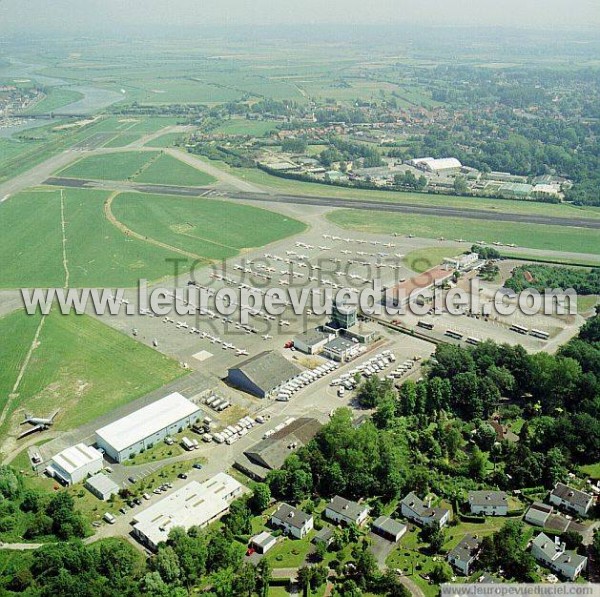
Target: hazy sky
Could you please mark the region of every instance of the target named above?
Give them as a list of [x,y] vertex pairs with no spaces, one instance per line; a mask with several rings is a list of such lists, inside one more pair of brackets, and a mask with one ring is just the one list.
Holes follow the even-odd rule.
[[438,25],[465,25],[543,27],[600,26],[600,0],[595,0],[0,0],[0,31],[18,28],[40,28],[47,26],[74,29],[113,26],[158,25],[162,24],[179,26],[222,24],[311,24],[414,23]]

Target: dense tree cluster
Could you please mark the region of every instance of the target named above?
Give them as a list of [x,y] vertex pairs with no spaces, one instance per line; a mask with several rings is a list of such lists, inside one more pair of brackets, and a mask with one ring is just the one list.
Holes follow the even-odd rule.
[[527,288],[534,288],[541,292],[547,289],[573,289],[580,295],[600,294],[600,268],[588,269],[579,268],[559,267],[537,264],[518,266],[513,270],[511,278],[506,281],[504,285],[516,292],[520,292]]

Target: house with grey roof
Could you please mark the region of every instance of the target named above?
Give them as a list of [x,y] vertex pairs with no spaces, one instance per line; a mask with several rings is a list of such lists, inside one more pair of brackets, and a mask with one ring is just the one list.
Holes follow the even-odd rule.
[[414,492],[410,492],[401,502],[401,513],[408,519],[422,526],[426,526],[437,522],[441,528],[449,522],[450,518],[450,510],[443,508],[431,507],[430,502],[426,503],[417,496]]
[[465,535],[458,545],[449,552],[447,556],[448,561],[461,575],[468,576],[471,574],[473,564],[478,557],[481,551],[481,539],[476,535]]
[[536,561],[554,572],[567,579],[573,581],[587,568],[587,557],[580,555],[573,551],[567,551],[564,543],[561,543],[557,536],[554,541],[542,532],[532,541],[531,552]]
[[228,369],[227,381],[233,386],[260,398],[267,398],[275,395],[282,386],[303,371],[276,351],[264,351]]
[[587,516],[594,502],[594,497],[590,494],[570,487],[564,484],[559,482],[551,492],[549,498],[550,503],[554,505],[575,513],[581,516]]
[[283,529],[284,533],[292,536],[300,540],[307,535],[309,531],[314,528],[314,521],[312,515],[307,514],[302,511],[287,504],[283,503],[275,513],[271,516],[270,523],[274,526]]
[[313,543],[317,544],[320,543],[324,543],[327,547],[333,542],[334,534],[331,528],[325,526],[316,533],[313,539]]
[[269,532],[265,531],[253,537],[250,541],[250,546],[255,549],[258,553],[263,554],[275,546],[277,541]]
[[481,491],[470,491],[468,494],[468,503],[472,514],[490,516],[506,516],[508,512],[508,497],[506,493],[502,491],[496,491],[485,490]]
[[335,496],[327,505],[325,511],[325,515],[329,520],[346,525],[354,524],[361,526],[367,519],[369,508],[366,506],[354,501],[348,500],[340,496]]
[[396,520],[388,516],[379,516],[373,523],[371,528],[372,532],[390,541],[396,542],[407,532],[407,526]]

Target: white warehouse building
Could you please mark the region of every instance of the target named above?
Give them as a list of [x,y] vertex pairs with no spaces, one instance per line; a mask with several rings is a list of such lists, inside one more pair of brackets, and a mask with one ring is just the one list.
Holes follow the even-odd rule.
[[181,527],[187,530],[193,526],[203,528],[223,515],[228,512],[231,502],[243,492],[244,487],[232,477],[224,473],[219,473],[210,479],[202,483],[192,481],[142,511],[135,514],[133,518],[133,535],[142,543],[151,549],[156,550],[159,543],[166,541],[171,530],[176,527]]
[[151,447],[168,436],[177,433],[179,430],[190,426],[201,418],[201,410],[192,402],[179,393],[175,392],[140,409],[96,431],[96,442],[98,447],[104,450],[106,454],[116,461],[121,462],[133,455]]
[[101,452],[90,446],[81,443],[68,448],[55,455],[46,469],[46,473],[68,486],[85,480],[90,475],[94,475],[103,469],[103,457]]

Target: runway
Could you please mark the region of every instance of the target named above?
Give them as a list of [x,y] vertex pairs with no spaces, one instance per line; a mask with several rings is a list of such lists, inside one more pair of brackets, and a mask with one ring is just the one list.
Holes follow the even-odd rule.
[[594,229],[600,229],[600,219],[557,217],[532,214],[503,213],[490,210],[426,205],[407,203],[398,204],[385,201],[348,199],[333,197],[302,195],[279,193],[274,194],[216,190],[211,187],[187,187],[167,185],[155,185],[136,183],[126,183],[111,181],[99,181],[54,177],[50,177],[43,182],[48,185],[76,188],[89,188],[119,190],[125,191],[130,190],[153,194],[164,194],[191,197],[203,197],[218,196],[234,199],[267,203],[278,203],[388,212],[427,215],[438,217],[464,218],[478,220],[490,220],[529,224],[553,225]]

